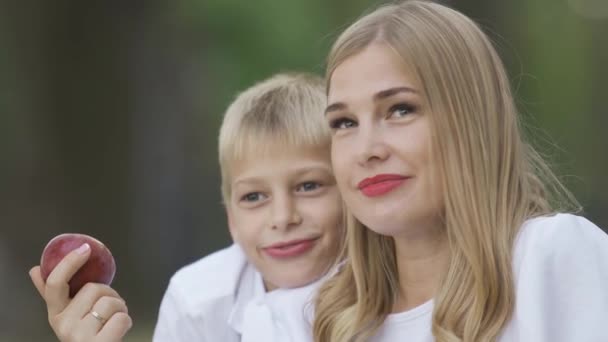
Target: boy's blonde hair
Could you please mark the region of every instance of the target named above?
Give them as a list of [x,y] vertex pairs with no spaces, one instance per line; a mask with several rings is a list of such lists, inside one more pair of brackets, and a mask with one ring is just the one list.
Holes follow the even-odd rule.
[[231,167],[234,162],[271,153],[277,148],[295,148],[304,146],[329,148],[330,138],[329,128],[324,119],[323,115],[326,103],[325,87],[323,79],[315,75],[302,73],[282,73],[258,83],[239,94],[226,111],[220,130],[218,146],[219,150],[219,160],[222,180],[221,189],[224,203],[229,203],[231,191]]

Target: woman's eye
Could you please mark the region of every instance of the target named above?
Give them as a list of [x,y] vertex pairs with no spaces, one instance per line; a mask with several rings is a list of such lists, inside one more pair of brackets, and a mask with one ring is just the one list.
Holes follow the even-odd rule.
[[248,202],[255,202],[261,200],[262,200],[264,195],[258,192],[252,192],[246,194],[241,197],[241,201]]
[[389,117],[403,117],[416,111],[416,107],[405,103],[402,103],[394,105],[389,109]]
[[345,118],[338,118],[330,121],[330,128],[335,130],[338,129],[344,129],[349,128],[357,126],[356,125],[355,121]]
[[322,185],[316,182],[304,182],[298,186],[296,190],[306,192],[313,191],[321,187]]

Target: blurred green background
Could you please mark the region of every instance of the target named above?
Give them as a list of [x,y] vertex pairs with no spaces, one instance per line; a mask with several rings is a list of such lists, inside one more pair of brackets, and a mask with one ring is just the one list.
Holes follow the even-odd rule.
[[[127,1],[26,0],[0,1],[0,341],[52,341],[44,307],[26,273],[38,260],[47,240],[62,232],[80,232],[98,237],[112,249],[118,265],[114,286],[128,301],[135,325],[127,341],[150,340],[161,296],[171,274],[182,266],[230,243],[220,199],[216,139],[223,110],[237,91],[278,71],[301,70],[322,73],[326,53],[340,30],[377,2],[358,0],[272,0],[244,1],[227,0]],[[606,130],[608,126],[608,0],[454,0],[445,2],[476,19],[493,38],[509,69],[518,102],[533,139],[586,208],[585,215],[601,227],[608,228],[608,160]]]

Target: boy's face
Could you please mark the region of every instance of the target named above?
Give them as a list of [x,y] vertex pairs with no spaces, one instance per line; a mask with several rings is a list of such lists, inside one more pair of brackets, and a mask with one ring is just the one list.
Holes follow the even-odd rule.
[[231,198],[227,208],[230,231],[233,239],[242,247],[248,258],[261,273],[267,289],[299,287],[312,282],[323,275],[334,260],[338,252],[341,238],[341,199],[331,169],[329,148],[284,148],[278,147],[261,157],[253,157],[232,164]]

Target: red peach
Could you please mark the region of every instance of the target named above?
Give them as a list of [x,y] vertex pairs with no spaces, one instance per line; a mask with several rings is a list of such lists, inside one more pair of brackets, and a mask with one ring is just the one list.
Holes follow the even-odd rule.
[[86,283],[91,282],[100,283],[110,285],[115,274],[116,267],[114,258],[108,248],[98,240],[88,235],[71,233],[65,233],[57,236],[50,240],[44,249],[41,258],[41,274],[45,282],[49,275],[59,262],[70,252],[76,249],[85,243],[88,243],[91,249],[89,258],[85,264],[76,272],[69,282],[70,292],[70,297],[73,297]]

